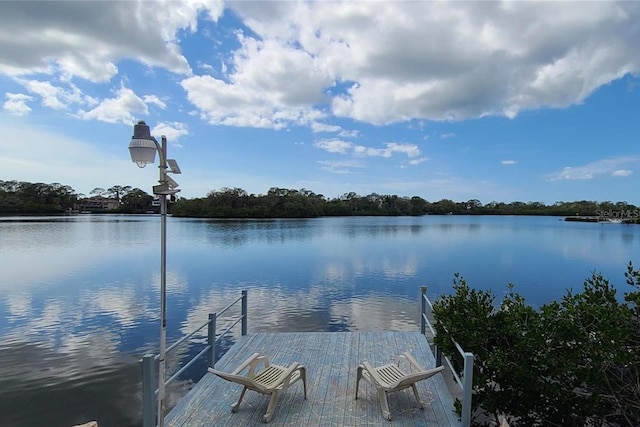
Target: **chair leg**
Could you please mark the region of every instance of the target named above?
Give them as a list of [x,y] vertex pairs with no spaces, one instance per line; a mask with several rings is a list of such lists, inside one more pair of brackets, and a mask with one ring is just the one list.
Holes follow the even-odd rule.
[[420,409],[424,409],[424,404],[421,400],[419,396],[417,388],[415,383],[411,385],[413,386],[412,387],[414,395],[418,403],[418,405]]
[[243,389],[237,402],[231,406],[231,409],[233,413],[237,412],[240,404],[244,396],[247,389],[246,385]]
[[269,423],[272,418],[275,408],[280,396],[281,390],[276,390],[271,394],[271,398],[268,405],[267,410],[263,417],[263,422],[265,423]]
[[300,370],[300,375],[303,385],[304,395],[304,399],[308,398],[307,397],[307,393],[306,376],[306,369],[305,367],[301,367]]
[[359,366],[357,369],[357,377],[355,393],[355,399],[357,399],[358,395],[359,384],[362,377],[363,366]]
[[391,419],[391,415],[388,404],[387,398],[387,394],[382,388],[376,387],[378,398],[382,408],[383,417],[388,420],[390,421]]

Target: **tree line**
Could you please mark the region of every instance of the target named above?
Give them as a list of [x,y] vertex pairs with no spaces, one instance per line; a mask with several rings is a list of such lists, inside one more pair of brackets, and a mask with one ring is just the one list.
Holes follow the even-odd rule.
[[[58,183],[45,184],[16,181],[0,181],[0,214],[57,214],[75,210],[84,206],[83,202],[91,197],[77,192],[72,187]],[[140,189],[127,186],[116,185],[107,189],[97,188],[91,191],[90,195],[114,199],[119,202],[119,208],[113,212],[128,213],[135,213],[146,212],[151,204],[153,197]]]
[[606,212],[637,212],[640,217],[640,210],[635,206],[626,202],[601,202],[591,201],[557,202],[551,205],[546,205],[542,202],[515,202],[507,203],[493,201],[484,205],[476,199],[460,202],[444,199],[433,202],[428,201],[419,196],[407,197],[374,193],[363,196],[350,192],[335,198],[329,198],[304,188],[299,190],[273,187],[265,194],[249,194],[241,188],[223,188],[209,193],[204,198],[181,199],[171,206],[171,213],[176,216],[223,218],[303,218],[327,216],[410,216],[433,215],[502,215],[593,216]]
[[[586,280],[580,292],[567,291],[563,298],[537,308],[530,306],[513,288],[497,303],[497,297],[490,291],[472,289],[459,274],[454,277],[453,294],[441,296],[433,305],[436,332],[435,343],[446,354],[455,356],[451,360],[458,373],[462,374],[463,364],[455,346],[454,340],[465,350],[474,354],[472,414],[476,417],[472,425],[500,425],[499,418],[505,416],[510,426],[559,426],[572,427],[595,426],[640,426],[640,271],[630,263],[625,275],[631,288],[620,299],[614,286],[600,274],[594,274]],[[460,401],[455,404],[460,412]]]
[[[550,205],[540,202],[513,202],[509,203],[492,201],[483,205],[477,198],[459,202],[447,199],[432,202],[418,196],[411,197],[373,193],[363,196],[351,191],[333,199],[306,189],[270,188],[266,194],[251,194],[240,188],[224,188],[209,192],[204,198],[179,198],[169,206],[169,212],[175,216],[210,218],[307,218],[327,216],[410,216],[433,215],[502,215],[595,216],[601,213],[635,212],[640,217],[640,208],[626,202],[600,202],[583,200],[570,202],[560,201]],[[112,211],[123,213],[143,213],[150,210],[153,196],[138,188],[118,185],[107,188],[95,188],[87,195],[77,192],[69,186],[58,183],[50,184],[0,180],[0,213],[7,214],[28,213],[35,214],[58,213],[76,209],[91,196],[102,196],[119,201],[119,208]]]

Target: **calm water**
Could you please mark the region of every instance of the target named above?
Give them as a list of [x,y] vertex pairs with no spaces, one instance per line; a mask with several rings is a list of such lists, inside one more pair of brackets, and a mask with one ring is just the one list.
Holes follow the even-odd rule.
[[[221,309],[244,289],[249,290],[249,332],[284,331],[418,330],[420,285],[428,285],[430,298],[450,291],[453,274],[459,271],[474,288],[489,288],[502,295],[511,281],[530,304],[538,305],[561,297],[567,288],[578,289],[591,272],[599,271],[625,291],[624,270],[630,260],[640,267],[640,226],[613,224],[567,223],[556,218],[427,216],[418,218],[327,218],[306,220],[214,221],[169,218],[168,229],[168,338],[169,344],[206,321],[208,313]],[[90,216],[0,219],[0,426],[66,426],[97,419],[101,427],[135,426],[140,423],[140,372],[137,362],[143,353],[157,351],[159,328],[159,218],[152,216]],[[205,368],[200,364],[168,390],[171,403],[183,395]],[[199,351],[203,338],[198,336],[167,361],[172,369],[184,358]]]

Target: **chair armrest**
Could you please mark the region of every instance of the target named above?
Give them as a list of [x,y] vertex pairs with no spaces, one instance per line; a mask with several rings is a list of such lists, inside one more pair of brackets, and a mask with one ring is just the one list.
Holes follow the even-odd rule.
[[412,369],[414,369],[418,371],[424,371],[428,370],[424,368],[409,352],[405,352],[402,356],[408,361],[411,366]]
[[[253,371],[255,370],[255,365],[267,357],[262,356],[258,353],[254,353],[247,359],[237,368],[232,372],[233,375],[237,375],[243,371],[248,367],[250,367],[250,370]],[[268,366],[268,359],[266,362]]]
[[214,369],[209,367],[208,371],[219,377],[223,379],[231,382],[240,384],[252,390],[258,391],[262,393],[266,392],[266,388],[262,385],[255,382],[250,378],[240,375],[231,374],[226,372],[218,371]]

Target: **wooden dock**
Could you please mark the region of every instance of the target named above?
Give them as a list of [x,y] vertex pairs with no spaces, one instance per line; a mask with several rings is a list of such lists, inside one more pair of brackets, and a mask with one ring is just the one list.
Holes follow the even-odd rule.
[[[357,365],[366,360],[375,366],[388,363],[393,356],[408,350],[426,368],[435,367],[435,362],[425,337],[419,333],[407,332],[302,332],[298,333],[256,333],[241,337],[216,364],[216,369],[230,372],[253,353],[258,352],[267,355],[272,363],[283,365],[298,362],[307,367],[307,400],[303,399],[302,383],[298,382],[283,393],[274,413],[270,426],[431,426],[459,426],[460,422],[453,411],[453,401],[441,373],[417,384],[425,409],[420,410],[410,389],[389,394],[388,400],[392,418],[390,422],[383,418],[374,386],[365,381],[361,381],[358,399],[354,400]],[[251,391],[247,392],[237,413],[231,413],[230,406],[236,402],[242,387],[225,381],[208,372],[171,411],[165,419],[165,425],[170,427],[193,426],[263,426],[262,417],[268,405],[269,397]]]

